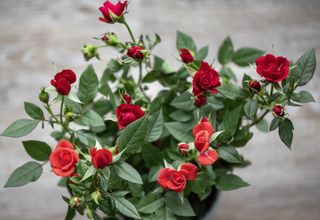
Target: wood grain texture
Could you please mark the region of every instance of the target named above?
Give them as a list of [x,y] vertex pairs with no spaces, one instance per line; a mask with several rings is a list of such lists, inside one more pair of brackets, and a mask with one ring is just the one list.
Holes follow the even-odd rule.
[[[252,46],[296,59],[304,52],[315,47],[319,65],[320,51],[320,0],[301,1],[297,0],[245,0],[241,1],[237,0],[132,0],[129,9],[128,20],[137,32],[150,33],[159,33],[163,41],[154,53],[169,58],[174,65],[178,66],[173,56],[177,55],[175,48],[175,39],[176,29],[189,33],[195,38],[199,46],[210,45],[209,60],[213,60],[220,43],[227,35],[231,36],[236,47]],[[83,59],[80,50],[83,44],[95,42],[91,37],[110,30],[117,32],[121,38],[130,39],[120,25],[108,25],[98,22],[99,13],[97,9],[102,1],[82,0],[75,1],[61,0],[50,1],[46,0],[0,0],[0,131],[17,118],[26,118],[23,108],[23,100],[38,103],[37,96],[40,87],[48,84],[57,68],[73,68],[79,74],[87,64]],[[214,213],[207,218],[217,220],[276,220],[280,219],[301,220],[311,220],[320,219],[319,203],[320,199],[320,145],[320,123],[320,92],[318,86],[320,81],[319,67],[313,81],[307,87],[313,91],[317,103],[305,105],[304,109],[293,109],[289,111],[295,125],[295,136],[291,152],[281,143],[276,133],[264,134],[257,131],[253,140],[241,152],[254,163],[248,168],[234,171],[249,182],[252,186],[240,190],[223,193]],[[59,195],[65,191],[56,187],[57,179],[47,166],[43,177],[37,182],[21,188],[4,189],[0,187],[0,220],[28,219],[37,220],[63,219],[66,206]],[[33,134],[23,139],[12,139],[0,137],[0,186],[4,184],[13,169],[29,160],[22,147],[21,140],[36,139],[44,140],[54,146],[54,141],[48,137],[50,130],[37,129]],[[118,55],[113,50],[104,50],[100,56],[105,60]],[[96,61],[92,62],[100,75],[106,63]],[[238,69],[240,74],[245,71],[254,76],[253,70]]]

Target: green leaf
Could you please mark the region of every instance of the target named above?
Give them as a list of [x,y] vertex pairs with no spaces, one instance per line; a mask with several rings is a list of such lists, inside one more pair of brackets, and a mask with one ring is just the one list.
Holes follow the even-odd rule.
[[256,125],[257,128],[261,131],[267,133],[269,129],[268,123],[267,120],[263,119],[259,121]]
[[219,92],[223,94],[226,98],[233,100],[241,98],[243,98],[244,95],[243,92],[239,86],[231,84],[232,83],[226,83],[219,87],[218,88]]
[[243,187],[249,186],[250,185],[239,177],[233,174],[223,174],[219,176],[218,177],[216,181],[216,185],[215,185],[218,190],[226,191],[229,190],[234,190]]
[[197,53],[196,58],[198,60],[202,60],[206,59],[206,58],[208,55],[209,48],[208,46],[204,46],[206,47],[202,47]]
[[121,131],[120,135],[117,141],[117,145],[121,151],[125,149],[126,149],[126,153],[135,153],[141,146],[145,138],[146,133],[147,129],[147,117],[145,116],[141,118],[134,122],[128,125],[125,129]]
[[312,49],[301,56],[296,63],[296,67],[293,69],[292,70],[292,76],[298,80],[299,86],[303,86],[309,82],[312,78],[314,74],[316,67],[316,57],[314,49]]
[[13,123],[6,129],[1,134],[1,136],[12,137],[21,137],[26,135],[32,132],[35,128],[39,122],[40,121],[35,120],[25,119],[20,119],[18,120],[17,120]]
[[130,182],[139,184],[143,184],[140,174],[138,173],[136,169],[129,164],[125,162],[123,162],[118,165],[114,165],[115,171],[119,177]]
[[78,97],[83,103],[87,104],[91,102],[92,102],[98,91],[99,83],[99,81],[94,69],[92,65],[89,65],[86,69],[82,74],[79,81]]
[[32,103],[28,102],[24,102],[24,107],[27,114],[32,118],[38,120],[44,120],[44,114],[40,107],[39,107],[36,105]]
[[23,165],[19,167],[11,174],[4,187],[16,187],[26,185],[27,183],[36,181],[41,175],[42,173],[42,165],[36,162],[28,162]]
[[69,206],[68,207],[67,213],[65,219],[66,220],[73,220],[76,214],[76,211]]
[[159,198],[159,194],[155,193],[151,193],[146,196],[142,198],[142,200],[138,203],[137,207],[139,212],[143,213],[150,214],[155,212],[164,205],[164,203],[163,198]]
[[181,201],[177,193],[173,192],[166,192],[164,200],[165,198],[166,207],[174,214],[180,216],[188,217],[195,216],[195,214],[192,207],[187,199],[184,199],[184,202]]
[[89,167],[80,181],[81,182],[85,181],[86,180],[92,176],[95,175],[95,174],[97,171],[93,165]]
[[291,147],[292,142],[293,138],[293,130],[294,128],[292,122],[291,123],[290,119],[286,118],[285,120],[281,120],[279,124],[279,134],[280,138],[285,145],[290,149]]
[[169,122],[164,124],[166,128],[173,137],[179,141],[185,142],[189,142],[193,141],[194,138],[193,137],[190,133],[187,133],[186,128],[182,123],[176,122]]
[[51,156],[51,149],[49,145],[47,143],[39,141],[29,140],[31,141],[23,141],[23,145],[27,153],[34,159],[40,161],[44,161],[49,160],[50,154]]
[[69,100],[70,100],[77,103],[81,103],[82,105],[82,103],[78,97],[77,94],[76,94],[72,92],[70,92],[68,96],[67,96]]
[[219,158],[221,158],[228,162],[233,163],[240,163],[242,162],[242,158],[241,157],[235,148],[231,146],[223,146],[218,148],[218,152]]
[[144,144],[142,148],[142,156],[144,160],[146,166],[149,167],[153,167],[151,166],[162,164],[163,159],[162,154],[159,148],[154,146],[150,144]]
[[173,106],[179,109],[186,111],[190,111],[195,108],[193,102],[194,102],[193,97],[189,92],[187,92],[183,94],[174,98],[171,103],[171,106]]
[[196,46],[192,38],[188,35],[182,32],[178,31],[177,30],[177,33],[176,46],[179,51],[181,50],[179,49],[186,48],[194,52],[196,52],[197,51]]
[[303,90],[298,93],[294,93],[291,97],[292,100],[297,102],[304,103],[315,102],[315,101],[312,95],[308,92]]
[[111,89],[108,83],[106,82],[104,83],[103,83],[99,89],[99,92],[107,97],[111,98],[110,99],[110,102],[114,111],[116,110],[117,106],[116,100],[115,99],[114,94]]
[[183,110],[177,110],[173,112],[169,115],[169,116],[176,121],[182,122],[186,122],[191,120],[192,119],[192,115],[190,113],[182,111]]
[[216,133],[215,131],[210,139],[210,143],[211,143],[216,140],[221,133],[223,133],[223,131],[216,131]]
[[256,115],[258,108],[258,101],[255,99],[248,101],[244,106],[244,110],[247,116],[250,118],[254,117]]
[[278,128],[279,124],[281,119],[278,117],[274,117],[272,121],[271,122],[270,126],[269,131],[273,131],[274,130],[277,128]]
[[104,120],[103,119],[99,114],[92,110],[88,110],[90,111],[86,111],[81,118],[81,122],[85,125],[89,126],[91,128],[104,128],[105,126]]
[[256,59],[264,54],[264,51],[262,51],[258,49],[253,48],[249,48],[245,47],[247,48],[241,48],[235,51],[232,58],[233,62],[240,66],[247,66],[250,64],[254,63]]
[[233,44],[230,37],[228,36],[223,42],[219,49],[218,56],[218,61],[223,65],[231,61],[232,60],[233,52]]
[[235,81],[236,83],[237,79],[237,78],[235,74],[232,70],[231,68],[225,66],[225,67],[222,68],[219,73],[221,77],[222,76],[228,78],[226,79],[231,79]]
[[164,121],[162,111],[161,109],[160,111],[150,116],[149,120],[148,121],[148,130],[147,134],[146,141],[151,142],[155,141],[159,139],[163,131]]
[[78,130],[75,132],[77,136],[81,143],[82,143],[88,146],[94,146],[94,145],[96,141],[96,137],[89,132],[85,130]]
[[112,197],[114,198],[116,208],[120,211],[119,212],[126,216],[138,219],[142,219],[141,218],[136,208],[132,203],[127,200],[123,198]]

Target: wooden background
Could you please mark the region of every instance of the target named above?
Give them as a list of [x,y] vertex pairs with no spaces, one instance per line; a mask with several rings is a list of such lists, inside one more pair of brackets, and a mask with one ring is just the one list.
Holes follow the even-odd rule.
[[[174,58],[177,54],[175,47],[175,39],[176,29],[189,33],[196,39],[199,46],[210,45],[210,61],[214,58],[219,45],[227,35],[231,36],[236,47],[252,46],[289,57],[295,60],[305,51],[315,47],[319,62],[320,54],[320,0],[271,0],[267,1],[257,0],[142,0],[131,0],[128,17],[129,23],[133,26],[136,33],[142,32],[152,34],[156,32],[162,36],[163,43],[156,49],[155,53],[169,58],[174,65],[178,65]],[[0,127],[1,131],[17,118],[26,118],[23,108],[23,100],[38,103],[37,96],[40,87],[48,85],[57,68],[74,68],[79,74],[87,64],[83,59],[80,50],[83,44],[94,41],[92,37],[106,31],[116,31],[123,39],[129,39],[123,27],[119,25],[108,25],[98,22],[99,13],[97,9],[102,2],[97,0],[52,0],[0,0]],[[241,152],[253,162],[252,167],[235,172],[253,185],[244,189],[222,193],[215,211],[208,219],[223,220],[290,220],[313,220],[320,219],[320,149],[319,145],[320,117],[319,67],[315,78],[308,88],[312,90],[317,103],[305,105],[303,109],[290,109],[289,113],[295,125],[295,137],[291,152],[280,142],[277,133],[264,134],[257,131],[253,140]],[[21,188],[0,189],[0,220],[50,220],[63,219],[66,207],[59,194],[66,192],[56,187],[57,178],[47,168],[39,181]],[[46,141],[54,147],[54,141],[48,137],[49,130],[37,129],[34,133],[23,139],[0,138],[0,186],[3,186],[13,169],[29,160],[22,147],[21,140],[37,138]],[[117,55],[113,50],[105,50],[100,56],[105,60]],[[104,69],[105,63],[96,60],[92,62],[99,73]],[[247,70],[238,69],[239,77]]]

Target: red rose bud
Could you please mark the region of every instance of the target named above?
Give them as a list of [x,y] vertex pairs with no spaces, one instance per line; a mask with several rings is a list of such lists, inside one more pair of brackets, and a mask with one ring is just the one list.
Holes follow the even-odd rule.
[[68,69],[65,69],[55,75],[54,79],[51,80],[51,85],[55,87],[57,92],[61,95],[68,95],[71,89],[71,84],[73,84],[76,80],[76,75],[72,70]]
[[197,176],[198,172],[197,166],[193,165],[195,164],[189,163],[185,163],[183,164],[182,164],[180,168],[180,172],[182,172],[187,180],[195,180]]
[[272,108],[272,112],[274,116],[279,117],[283,117],[285,114],[284,107],[281,105],[276,105]]
[[261,86],[259,82],[260,81],[255,80],[251,80],[248,85],[250,89],[256,92],[259,92],[261,90]]
[[211,165],[217,161],[218,157],[218,155],[216,151],[210,149],[206,151],[201,153],[200,154],[197,159],[200,164],[206,166]]
[[203,117],[200,122],[202,123],[207,122],[209,122],[207,117]]
[[181,154],[182,153],[183,154],[188,152],[189,150],[189,145],[185,143],[179,143],[178,146],[178,148]]
[[101,39],[103,42],[107,43],[109,40],[109,38],[106,34],[102,36]]
[[128,94],[123,94],[122,96],[126,103],[129,104],[130,104],[132,99],[131,98]]
[[172,190],[176,192],[180,192],[184,190],[186,186],[187,180],[185,176],[186,174],[182,172],[178,171],[174,169],[168,168],[164,168],[160,170],[158,177],[158,184],[163,188]]
[[193,79],[192,83],[193,87],[193,94],[196,96],[202,95],[203,93],[207,91],[213,94],[217,93],[218,91],[219,90],[215,89],[221,85],[219,75],[217,71],[210,67],[210,65],[206,62],[202,61],[199,69],[194,76]]
[[124,1],[123,3],[120,1],[116,2],[118,3],[116,4],[111,3],[109,0],[105,2],[99,9],[101,12],[103,16],[99,18],[100,21],[108,23],[114,23],[120,21],[121,21],[122,18],[125,12],[128,2],[129,1]]
[[194,59],[190,51],[186,48],[182,48],[181,51],[180,55],[181,59],[183,62],[183,63],[187,64],[193,62],[194,60]]
[[79,161],[79,157],[74,148],[72,143],[66,140],[61,140],[57,145],[55,149],[51,154],[49,159],[52,167],[52,171],[58,176],[67,177],[73,174],[74,172],[76,163]]
[[198,132],[197,132],[195,136],[194,144],[196,149],[201,153],[205,151],[209,148],[210,142],[210,135],[208,131],[206,130],[202,130]]
[[279,82],[287,78],[289,73],[290,62],[285,58],[281,56],[275,57],[275,56],[271,54],[267,54],[256,59],[256,70],[258,74],[262,77],[263,77],[269,82],[275,82],[273,83]]
[[119,129],[123,129],[124,128],[131,123],[144,116],[145,112],[142,110],[140,106],[133,104],[128,104],[124,103],[124,104],[119,105],[116,110],[116,116],[118,120],[118,125]]
[[112,154],[109,150],[105,149],[97,149],[94,147],[90,149],[90,154],[92,158],[92,161],[91,161],[93,165],[96,169],[101,169],[107,166],[112,163],[113,159]]
[[144,57],[144,55],[142,51],[144,50],[144,48],[140,46],[136,45],[137,46],[132,46],[128,51],[127,53],[128,57],[132,58],[139,61],[140,59],[141,61]]
[[196,125],[193,129],[192,134],[193,132],[194,137],[196,137],[199,132],[203,131],[203,130],[208,132],[210,139],[214,131],[213,126],[209,123],[207,118],[205,116],[200,122],[200,123]]
[[196,96],[194,101],[194,105],[200,108],[201,107],[207,104],[207,100],[205,96],[203,95],[198,95],[200,96]]

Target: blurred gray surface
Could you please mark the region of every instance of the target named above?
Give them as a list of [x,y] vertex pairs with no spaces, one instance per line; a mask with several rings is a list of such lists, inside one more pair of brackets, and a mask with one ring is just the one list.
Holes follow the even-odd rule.
[[[236,47],[245,46],[252,46],[289,57],[295,60],[304,52],[315,47],[319,62],[320,54],[320,0],[272,0],[266,1],[258,0],[232,1],[200,0],[196,1],[186,0],[131,0],[127,17],[136,33],[142,32],[152,34],[156,32],[162,36],[163,43],[155,50],[156,54],[167,57],[177,66],[174,56],[178,56],[175,47],[175,39],[176,29],[189,33],[195,38],[199,46],[210,45],[210,60],[214,59],[218,46],[227,35],[231,36]],[[23,100],[38,103],[37,96],[40,87],[48,84],[56,69],[71,68],[80,73],[87,64],[83,60],[80,50],[83,44],[93,42],[92,37],[106,31],[116,31],[122,38],[129,39],[123,27],[119,25],[107,25],[96,20],[99,16],[98,8],[102,1],[82,0],[75,1],[65,0],[35,0],[31,1],[15,0],[0,0],[0,127],[1,131],[17,118],[26,118],[23,108]],[[320,112],[319,67],[313,81],[307,88],[312,90],[317,103],[305,105],[303,109],[288,110],[295,125],[294,140],[291,152],[280,142],[276,133],[263,134],[257,131],[253,140],[241,152],[254,163],[249,168],[235,171],[252,185],[240,190],[222,193],[214,213],[209,219],[222,220],[277,220],[281,219],[300,220],[313,220],[320,219],[320,173],[319,120]],[[59,195],[65,192],[56,187],[57,177],[50,173],[48,166],[39,181],[20,188],[2,188],[10,173],[18,166],[30,160],[22,148],[21,140],[38,138],[54,145],[54,141],[48,137],[49,130],[37,129],[34,133],[22,139],[0,138],[0,220],[24,219],[41,220],[63,219],[66,206]],[[118,54],[109,49],[100,54],[105,61]],[[106,62],[92,61],[98,72],[102,72]],[[239,70],[240,76],[244,70]]]

